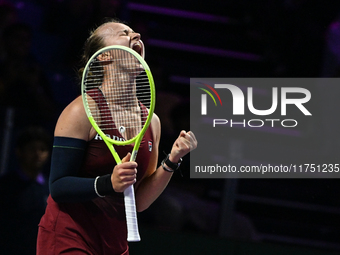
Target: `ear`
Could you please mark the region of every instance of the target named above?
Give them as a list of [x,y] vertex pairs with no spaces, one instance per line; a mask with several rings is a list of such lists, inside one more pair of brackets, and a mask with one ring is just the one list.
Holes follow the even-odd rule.
[[110,52],[105,52],[97,56],[97,59],[100,61],[113,61],[113,58]]

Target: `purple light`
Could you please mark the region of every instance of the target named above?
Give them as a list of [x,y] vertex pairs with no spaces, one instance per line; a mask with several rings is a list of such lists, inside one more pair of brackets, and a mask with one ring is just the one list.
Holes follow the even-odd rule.
[[154,13],[171,16],[175,16],[184,18],[201,20],[211,22],[225,23],[229,23],[230,22],[230,18],[226,17],[208,14],[195,12],[181,10],[169,8],[152,6],[136,3],[128,3],[128,9],[133,10],[145,12]]
[[17,2],[15,6],[16,6],[17,9],[23,9],[25,7],[25,3],[23,2]]
[[233,51],[215,48],[206,47],[202,46],[187,44],[175,42],[161,40],[155,39],[149,39],[148,41],[148,45],[156,46],[164,48],[167,48],[179,50],[204,54],[214,55],[222,57],[226,57],[251,61],[262,61],[262,56],[256,54]]

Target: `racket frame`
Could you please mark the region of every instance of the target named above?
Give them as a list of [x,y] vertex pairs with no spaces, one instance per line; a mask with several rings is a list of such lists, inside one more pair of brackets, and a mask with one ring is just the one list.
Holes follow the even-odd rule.
[[[103,48],[94,53],[89,60],[86,65],[82,76],[81,87],[81,91],[84,108],[90,122],[93,127],[96,131],[101,137],[106,144],[113,156],[117,164],[121,164],[121,160],[113,145],[122,146],[134,143],[134,146],[131,155],[130,161],[135,161],[137,156],[138,150],[143,137],[147,129],[151,122],[155,106],[155,90],[154,81],[149,67],[142,56],[132,49],[125,46],[117,45],[111,45]],[[107,136],[105,134],[100,128],[95,121],[92,115],[88,105],[87,94],[85,90],[85,79],[89,71],[89,67],[95,58],[96,58],[101,54],[109,50],[114,50],[116,49],[123,50],[129,52],[135,57],[136,57],[143,67],[148,78],[150,87],[150,106],[148,110],[148,116],[139,134],[129,140],[121,141],[114,140]],[[137,228],[137,233],[132,233],[129,230],[130,219],[127,217],[128,236],[127,241],[140,241],[140,237],[138,231],[138,225]],[[128,195],[135,205],[133,184],[124,191],[125,200]]]

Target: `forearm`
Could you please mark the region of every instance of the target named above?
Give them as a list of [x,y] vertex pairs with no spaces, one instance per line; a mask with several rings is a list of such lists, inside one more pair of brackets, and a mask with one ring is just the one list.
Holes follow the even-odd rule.
[[[137,211],[142,211],[148,208],[158,197],[163,191],[169,182],[171,178],[173,173],[178,167],[182,157],[197,147],[197,142],[195,137],[193,133],[189,131],[190,132],[181,131],[179,136],[174,143],[170,154],[168,160],[163,160],[164,165],[159,166],[151,175],[142,180],[142,182],[137,186],[136,191],[136,203]],[[169,165],[166,164],[168,161]]]
[[94,184],[95,178],[85,178],[69,176],[65,176],[55,181],[50,184],[50,190],[52,198],[57,202],[81,202],[89,200],[98,197],[94,190]]
[[140,184],[136,190],[136,195],[135,193],[137,211],[141,212],[148,208],[159,196],[163,191],[168,184],[173,174],[174,173],[166,171],[161,167],[163,166],[159,166],[153,174],[144,179],[143,180]]
[[108,175],[99,176],[96,178],[87,178],[68,176],[63,177],[53,182],[51,186],[51,195],[53,199],[57,202],[81,202],[90,200],[99,197],[103,197],[107,195],[111,195],[115,193],[114,189],[112,188],[111,181],[111,174],[106,174]]
[[78,173],[80,169],[84,155],[86,146],[86,141],[78,139],[63,137],[56,137],[55,136],[51,161],[50,182],[50,192],[53,199],[57,202],[79,202],[89,200],[99,196],[95,192],[94,186],[95,178],[88,178],[78,177]]

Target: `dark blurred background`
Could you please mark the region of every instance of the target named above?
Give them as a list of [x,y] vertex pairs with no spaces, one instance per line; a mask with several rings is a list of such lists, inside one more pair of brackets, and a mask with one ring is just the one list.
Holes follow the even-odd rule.
[[[0,110],[1,174],[11,171],[15,164],[13,143],[19,131],[25,126],[38,125],[46,129],[53,137],[53,128],[62,109],[80,93],[77,71],[83,44],[92,29],[101,23],[104,17],[115,17],[126,22],[135,31],[141,33],[146,49],[146,59],[152,71],[156,83],[157,99],[156,112],[162,121],[162,139],[160,149],[160,160],[164,151],[168,153],[175,138],[181,129],[190,130],[189,115],[190,77],[338,77],[340,73],[340,2],[329,0],[222,0],[203,1],[183,0],[164,1],[145,0],[0,0]],[[163,195],[146,211],[139,215],[142,243],[131,243],[131,254],[338,254],[340,250],[340,220],[339,179],[231,180],[197,180],[189,178],[189,157],[186,156],[181,172],[177,172]],[[319,93],[321,100],[313,103],[318,125],[312,122],[301,138],[262,133],[255,142],[254,150],[261,150],[262,142],[266,141],[266,149],[274,148],[276,143],[283,143],[286,148],[298,149],[302,156],[313,147],[326,159],[338,160],[340,145],[338,113],[340,89],[336,86],[330,88],[319,85],[309,89],[314,93]],[[313,136],[316,132],[322,138],[315,142]],[[237,141],[231,145],[237,151],[239,147]],[[48,178],[48,163],[43,172]],[[252,135],[244,133],[245,138]]]

